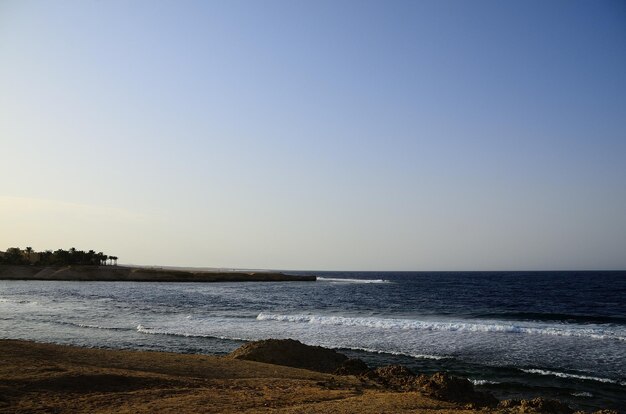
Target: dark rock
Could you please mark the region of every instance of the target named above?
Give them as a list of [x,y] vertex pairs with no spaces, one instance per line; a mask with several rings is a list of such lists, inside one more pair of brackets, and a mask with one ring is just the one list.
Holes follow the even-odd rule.
[[361,375],[366,373],[370,371],[370,370],[366,363],[360,359],[346,359],[342,364],[335,372],[336,374],[341,375]]
[[520,400],[520,411],[524,413],[538,413],[561,414],[571,414],[575,412],[567,405],[561,402],[556,400],[552,400],[541,398],[537,398],[530,400]]
[[575,411],[560,401],[541,398],[536,398],[531,400],[508,400],[500,401],[497,408],[508,409],[517,408],[517,411],[521,413],[535,413],[558,414],[571,414]]
[[400,365],[389,365],[391,366],[386,366],[378,368],[375,371],[378,376],[382,378],[404,378],[411,377],[411,378],[416,376],[410,369],[404,366]]
[[497,408],[505,409],[509,409],[520,406],[521,402],[520,400],[514,399],[511,399],[507,400],[503,400],[498,403]]
[[418,391],[432,398],[452,402],[460,403],[469,405],[473,407],[494,407],[498,404],[498,400],[491,394],[477,391],[474,390],[474,386],[469,380],[448,375],[444,373],[436,373],[432,376],[424,375],[417,376],[409,369],[403,366],[396,365],[379,368],[368,372],[361,376],[372,380],[388,388],[400,391]]
[[335,372],[348,358],[344,355],[333,350],[317,346],[311,346],[303,344],[298,341],[290,339],[270,339],[261,341],[251,342],[244,345],[234,351],[229,355],[231,358],[247,360],[307,369],[320,372],[331,373]]
[[380,367],[372,371],[366,372],[363,376],[380,384],[386,387],[398,390],[409,391],[414,389],[414,382],[416,378],[415,374],[409,368],[399,365],[388,366]]
[[415,379],[415,386],[417,390],[427,395],[437,399],[453,402],[467,404],[477,407],[493,407],[497,405],[498,401],[493,395],[483,392],[475,391],[472,383],[468,380],[463,378],[455,377],[445,373],[436,373],[431,376],[421,375]]

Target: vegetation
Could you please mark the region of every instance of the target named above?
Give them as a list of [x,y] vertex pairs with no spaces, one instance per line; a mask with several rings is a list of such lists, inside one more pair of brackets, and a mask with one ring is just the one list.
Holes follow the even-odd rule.
[[5,253],[0,252],[0,264],[21,265],[33,264],[34,265],[51,265],[55,266],[74,265],[107,265],[107,261],[112,265],[117,265],[117,261],[118,257],[104,254],[103,252],[96,252],[92,250],[87,251],[79,250],[73,247],[68,250],[59,249],[55,251],[49,250],[41,252],[35,252],[32,247],[27,247],[23,250],[18,247],[10,247]]

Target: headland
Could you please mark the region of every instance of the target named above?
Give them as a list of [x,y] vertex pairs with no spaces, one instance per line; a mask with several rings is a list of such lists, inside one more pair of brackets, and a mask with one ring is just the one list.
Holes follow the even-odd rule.
[[249,272],[239,271],[199,271],[177,270],[165,268],[153,268],[110,265],[77,265],[55,266],[20,265],[5,265],[0,265],[0,280],[40,280],[63,281],[117,281],[140,282],[273,282],[296,281],[316,281],[316,276],[296,276],[278,272],[262,271]]

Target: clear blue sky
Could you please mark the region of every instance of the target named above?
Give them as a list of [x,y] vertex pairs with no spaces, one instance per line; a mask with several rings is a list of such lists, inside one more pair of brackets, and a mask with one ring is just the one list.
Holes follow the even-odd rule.
[[397,270],[586,269],[626,269],[626,1],[14,1],[0,1],[0,248],[31,245],[37,250],[60,247],[105,250],[126,263],[197,266],[303,269]]

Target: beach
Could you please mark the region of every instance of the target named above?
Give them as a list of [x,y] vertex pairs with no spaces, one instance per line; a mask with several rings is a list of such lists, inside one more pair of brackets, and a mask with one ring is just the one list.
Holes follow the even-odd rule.
[[[403,365],[416,374],[433,375],[441,372],[468,379],[477,391],[490,393],[500,400],[542,398],[561,401],[574,409],[592,412],[602,409],[625,411],[626,364],[624,304],[621,300],[625,280],[622,272],[453,272],[449,273],[337,272],[315,272],[317,282],[237,283],[197,283],[113,281],[0,280],[0,340],[20,340],[85,348],[161,352],[201,361],[225,356],[247,344],[271,338],[297,340],[304,344],[333,349],[353,359],[360,359],[373,369],[391,365]],[[32,363],[25,357],[24,368]]]
[[215,356],[178,354],[174,353],[92,349],[10,340],[0,340],[0,413],[50,412],[61,413],[115,413],[188,412],[224,413],[244,412],[325,413],[377,413],[386,412],[461,413],[475,412],[454,404],[432,399],[415,392],[396,392],[365,384],[355,376],[340,376],[281,366]]

